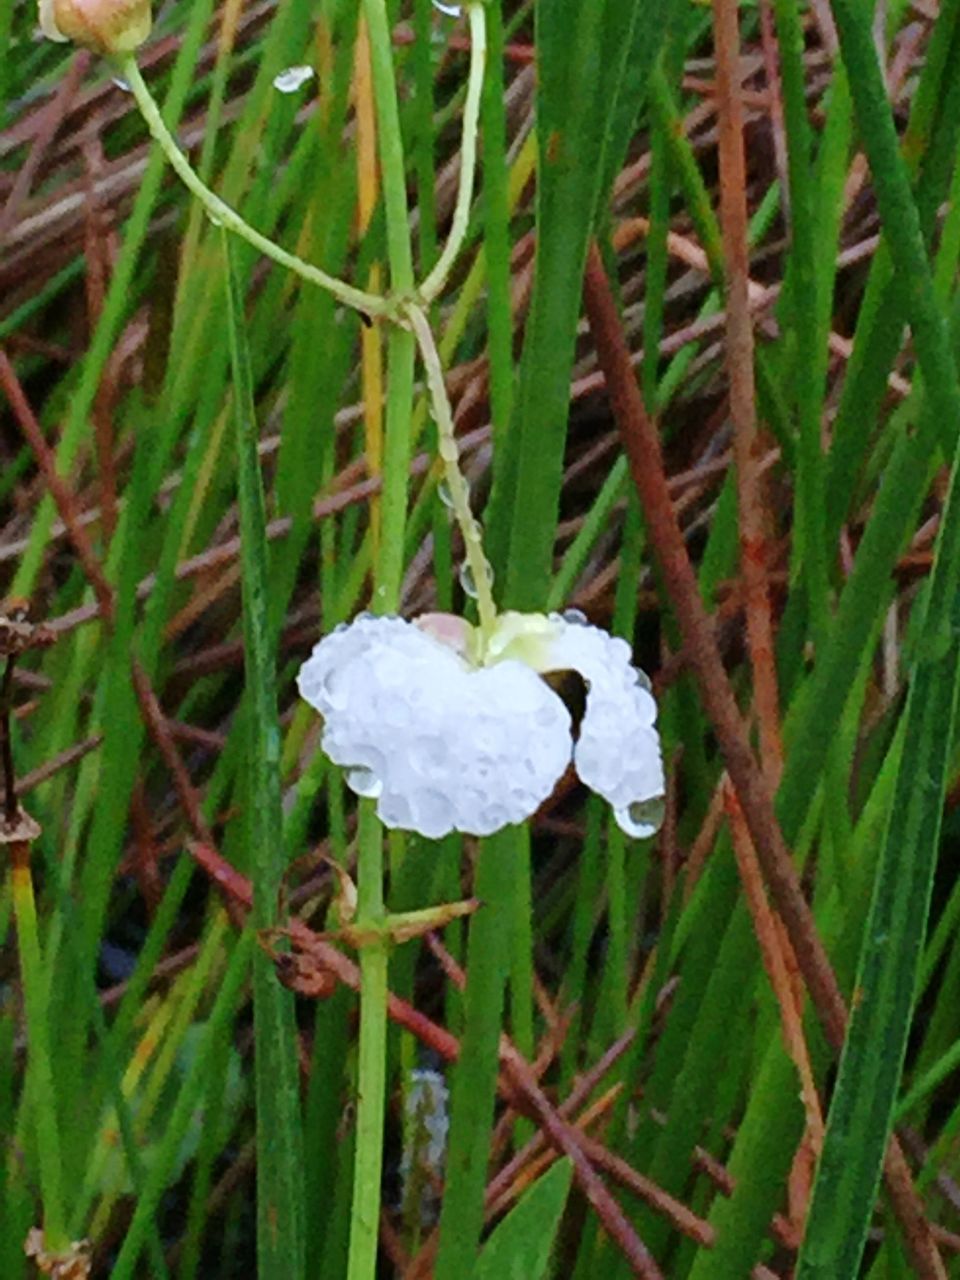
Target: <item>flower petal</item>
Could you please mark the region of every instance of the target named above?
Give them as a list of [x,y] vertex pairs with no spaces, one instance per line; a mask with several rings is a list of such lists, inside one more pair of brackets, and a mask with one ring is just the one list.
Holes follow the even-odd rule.
[[321,640],[297,679],[301,693],[325,718],[322,746],[332,760],[348,768],[347,783],[360,793],[378,798],[378,813],[387,826],[406,828],[435,839],[453,830],[481,836],[529,817],[548,796],[571,758],[570,716],[562,702],[530,668],[510,659],[489,668],[474,669],[449,647],[403,619],[365,617]]
[[664,778],[656,720],[656,705],[645,676],[632,665],[630,648],[624,640],[612,637],[598,628],[552,615],[555,631],[549,646],[549,665],[543,670],[576,670],[588,684],[586,707],[573,757],[581,781],[608,800],[622,829],[631,835],[652,835],[659,825],[657,801],[664,795]]

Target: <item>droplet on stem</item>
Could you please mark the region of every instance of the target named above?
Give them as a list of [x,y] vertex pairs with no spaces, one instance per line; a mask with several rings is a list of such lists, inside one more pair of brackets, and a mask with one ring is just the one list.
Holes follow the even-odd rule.
[[[445,480],[441,480],[438,485],[437,492],[439,498],[443,505],[450,509],[454,508],[455,504],[452,492],[450,486]],[[469,504],[469,486],[464,482],[465,496]]]
[[[469,562],[464,561],[459,570],[459,579],[461,587],[466,595],[473,599],[477,599],[479,594],[473,570]],[[493,585],[493,570],[485,561],[484,571],[487,588]]]

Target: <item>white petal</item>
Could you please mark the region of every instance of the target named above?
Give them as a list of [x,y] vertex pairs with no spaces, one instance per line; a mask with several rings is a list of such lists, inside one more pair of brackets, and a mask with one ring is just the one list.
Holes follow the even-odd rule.
[[549,647],[549,666],[545,670],[576,670],[587,683],[586,708],[573,756],[577,772],[585,784],[608,800],[622,829],[632,835],[651,835],[657,828],[655,801],[664,795],[664,778],[656,720],[656,704],[644,675],[632,665],[630,647],[621,639],[615,638],[598,628],[551,615],[556,630]]
[[378,794],[378,812],[386,825],[414,830],[434,839],[454,830],[481,836],[529,817],[547,797],[569,762],[572,746],[569,715],[558,696],[526,665],[508,660],[489,668],[474,669],[447,646],[419,628],[400,619],[364,617],[323,639],[299,672],[300,693],[325,716],[322,746],[333,761],[348,768],[347,783],[365,795]]

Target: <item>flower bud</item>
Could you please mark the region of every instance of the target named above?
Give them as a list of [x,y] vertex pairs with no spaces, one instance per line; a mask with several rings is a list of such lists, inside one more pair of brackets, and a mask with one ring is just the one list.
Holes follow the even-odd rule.
[[152,20],[151,0],[39,0],[39,22],[44,35],[55,41],[72,41],[101,54],[122,54],[131,52],[145,41],[150,32]]

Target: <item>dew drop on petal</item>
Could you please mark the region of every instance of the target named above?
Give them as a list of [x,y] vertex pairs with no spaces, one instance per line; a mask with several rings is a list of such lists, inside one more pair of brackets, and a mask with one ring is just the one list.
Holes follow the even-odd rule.
[[131,90],[129,83],[124,79],[120,77],[112,77],[112,83],[121,91],[129,93]]
[[291,94],[297,91],[314,76],[314,69],[306,64],[287,68],[277,74],[273,80],[273,87],[280,92],[286,94]]
[[629,804],[625,810],[617,810],[615,814],[619,826],[629,835],[639,838],[648,838],[656,833],[662,825],[665,815],[665,796],[660,795]]
[[584,625],[589,625],[587,617],[580,609],[571,608],[563,611],[562,616],[563,620],[570,624],[583,626]]
[[359,796],[367,798],[377,798],[382,792],[382,782],[372,770],[364,767],[358,767],[348,771],[346,775],[347,785]]

